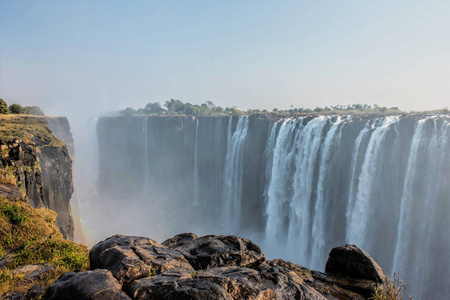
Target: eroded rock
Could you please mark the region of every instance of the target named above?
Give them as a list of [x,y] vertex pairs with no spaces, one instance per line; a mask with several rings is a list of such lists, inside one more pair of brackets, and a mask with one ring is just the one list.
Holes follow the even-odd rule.
[[121,284],[112,276],[111,272],[104,270],[95,270],[93,271],[89,271],[77,273],[71,272],[61,275],[57,281],[49,288],[44,299],[53,300],[61,299],[70,300],[131,300],[121,289]]
[[201,270],[214,267],[233,266],[245,266],[249,267],[257,265],[266,260],[265,255],[258,246],[248,239],[234,236],[222,236],[209,235],[197,238],[183,244],[175,249],[184,255],[194,269]]

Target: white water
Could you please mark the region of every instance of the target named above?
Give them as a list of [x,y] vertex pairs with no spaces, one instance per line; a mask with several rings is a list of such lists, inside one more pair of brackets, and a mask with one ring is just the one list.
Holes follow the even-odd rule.
[[144,116],[146,117],[143,120],[143,135],[144,147],[143,151],[144,159],[143,158],[144,164],[144,168],[143,185],[142,183],[144,193],[146,192],[148,188],[149,174],[149,163],[148,142],[148,116]]
[[194,160],[193,185],[193,204],[194,206],[198,206],[200,205],[199,200],[199,190],[198,169],[198,134],[199,120],[195,118],[196,124],[195,134],[194,151]]
[[230,118],[228,127],[227,152],[225,162],[223,195],[224,213],[224,225],[227,229],[227,231],[237,233],[240,227],[241,215],[242,186],[243,164],[243,149],[244,143],[248,130],[248,117],[244,116],[239,118],[236,128],[232,135],[232,118]]
[[347,242],[355,244],[364,248],[367,229],[368,218],[371,211],[371,204],[372,190],[377,172],[380,167],[377,163],[380,153],[381,146],[388,131],[391,125],[398,121],[398,117],[387,117],[383,119],[378,127],[374,124],[374,130],[370,138],[359,178],[358,188],[357,190],[356,197],[347,227]]
[[[190,223],[177,230],[190,230],[202,234],[201,229],[210,233],[241,234],[248,237],[256,227],[255,242],[261,245],[268,258],[280,257],[323,272],[327,255],[332,247],[346,243],[355,243],[373,256],[389,276],[394,272],[410,286],[407,294],[413,294],[415,299],[426,299],[431,294],[434,300],[450,293],[447,279],[450,275],[450,265],[447,254],[450,250],[449,189],[450,163],[450,118],[444,116],[434,117],[386,117],[369,120],[365,117],[324,116],[313,118],[285,119],[264,128],[264,122],[254,123],[252,117],[223,117],[216,120],[205,118],[186,128],[195,129],[195,139],[188,139],[190,149],[194,148],[194,155],[186,160],[180,153],[186,140],[179,139],[183,126],[171,141],[163,140],[152,131],[146,132],[148,119],[140,120],[135,128],[138,140],[144,135],[144,146],[138,142],[139,149],[147,156],[144,160],[145,168],[130,160],[126,163],[138,166],[144,183],[148,180],[152,181],[156,171],[148,166],[148,158],[159,146],[158,141],[174,143],[180,147],[176,155],[163,156],[177,147],[164,146],[161,157],[179,175],[186,171],[187,176],[170,177],[165,163],[159,170],[168,178],[175,178],[176,183],[168,182],[183,192],[194,188],[191,200],[172,201],[173,206],[188,204],[176,217],[182,218],[189,213],[190,221],[199,223],[195,227]],[[123,143],[118,143],[113,147],[103,147],[104,152],[124,146],[124,153],[130,153]],[[116,162],[114,152],[103,163],[104,168]],[[163,219],[157,222],[163,230],[167,227]],[[250,229],[246,227],[254,222],[261,224]],[[155,205],[151,204],[149,210],[154,211]],[[181,178],[188,178],[185,186]],[[193,131],[189,131],[189,137],[193,137]],[[208,136],[198,136],[207,132]],[[146,205],[139,203],[140,209]]]

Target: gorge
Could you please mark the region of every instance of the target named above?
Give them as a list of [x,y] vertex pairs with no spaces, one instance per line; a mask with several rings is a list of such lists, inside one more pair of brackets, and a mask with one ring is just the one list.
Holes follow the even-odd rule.
[[154,115],[101,117],[97,124],[99,171],[97,200],[86,204],[82,211],[90,211],[95,218],[85,220],[96,240],[117,233],[151,236],[161,240],[180,232],[192,231],[201,234],[235,234],[250,238],[261,245],[269,258],[281,257],[313,269],[323,269],[329,249],[344,243],[356,244],[371,254],[387,274],[395,273],[408,284],[408,293],[419,299],[440,299],[449,293],[450,262],[447,254],[450,250],[450,220],[446,217],[450,211],[450,117],[443,115],[408,115],[389,116],[341,115],[289,118],[283,118],[271,115],[230,116],[158,116]]

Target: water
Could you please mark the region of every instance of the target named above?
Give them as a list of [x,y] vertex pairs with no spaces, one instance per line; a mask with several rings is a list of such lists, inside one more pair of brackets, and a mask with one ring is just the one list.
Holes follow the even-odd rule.
[[[114,123],[105,125],[99,138],[104,158],[100,172],[112,171],[101,175],[103,187],[113,195],[125,189],[129,204],[134,203],[132,186],[136,177],[152,188],[151,193],[156,196],[137,206],[143,218],[134,220],[138,227],[145,229],[145,234],[152,236],[155,225],[165,230],[164,237],[188,231],[204,234],[239,234],[251,238],[261,246],[269,259],[279,257],[323,272],[328,253],[333,247],[347,243],[356,244],[371,254],[389,276],[395,273],[409,285],[408,293],[416,299],[440,299],[450,293],[447,279],[450,275],[450,224],[448,216],[450,212],[450,118],[446,116],[395,116],[375,118],[351,116],[328,116],[282,119],[272,123],[245,116],[236,117],[198,117],[191,121],[180,121],[163,118],[149,126],[148,118],[141,119],[138,126],[129,128],[124,135],[131,140],[136,129],[143,143],[124,142],[104,137],[112,136],[122,127],[113,120],[104,120]],[[147,211],[152,212],[152,219],[147,220]],[[128,153],[143,153],[135,158]],[[161,126],[156,130],[149,130],[153,126]],[[158,204],[162,196],[164,206]],[[193,122],[189,127],[182,122]],[[127,215],[123,210],[118,215]]]

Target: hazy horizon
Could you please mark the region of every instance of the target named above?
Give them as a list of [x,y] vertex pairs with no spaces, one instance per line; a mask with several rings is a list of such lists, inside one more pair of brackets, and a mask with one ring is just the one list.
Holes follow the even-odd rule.
[[244,110],[251,108],[265,109],[298,107],[311,108],[353,103],[374,104],[406,110],[427,110],[448,107],[450,68],[449,1],[348,1],[343,3],[338,1],[226,1],[222,2],[200,1],[134,1],[0,1],[0,96],[10,104],[39,105],[48,115],[66,115],[73,118],[79,115],[96,115],[129,107],[142,107],[149,102],[164,102],[173,98],[196,104],[209,100],[220,106],[235,106]]

